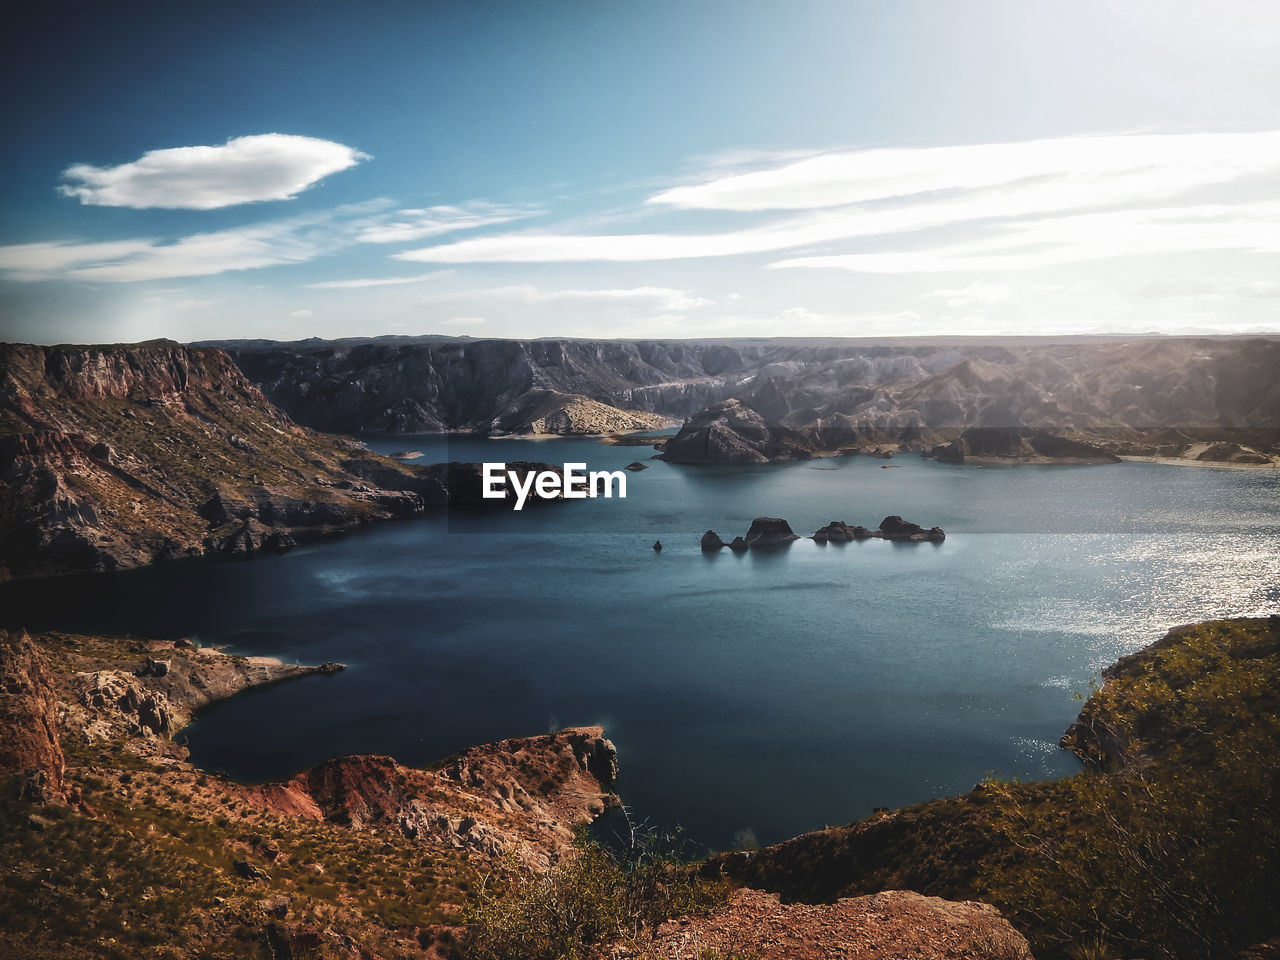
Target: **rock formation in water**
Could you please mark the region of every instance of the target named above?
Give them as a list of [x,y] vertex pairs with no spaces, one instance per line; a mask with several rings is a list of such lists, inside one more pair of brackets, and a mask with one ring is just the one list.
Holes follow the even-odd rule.
[[674,463],[735,464],[748,464],[810,459],[819,451],[806,431],[791,429],[770,421],[740,401],[731,399],[717,404],[698,414],[685,423],[677,434],[662,444],[661,459]]
[[928,530],[923,529],[920,525],[904,520],[899,516],[893,515],[883,519],[878,530],[873,535],[889,540],[942,542],[945,538],[945,534],[941,528],[936,526]]
[[785,519],[765,517],[756,517],[752,522],[745,538],[749,547],[756,548],[779,545],[799,539]]
[[707,530],[702,537],[700,543],[701,549],[705,551],[716,551],[726,546],[723,540],[712,530]]
[[654,413],[622,410],[589,398],[546,389],[536,389],[524,394],[499,413],[489,426],[489,432],[495,435],[601,435],[658,429],[671,424],[670,418]]

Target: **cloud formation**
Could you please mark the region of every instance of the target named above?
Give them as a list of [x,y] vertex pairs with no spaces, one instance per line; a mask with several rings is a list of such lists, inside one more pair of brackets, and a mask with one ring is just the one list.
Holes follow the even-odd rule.
[[712,301],[694,296],[690,291],[659,287],[618,288],[614,289],[569,289],[547,290],[528,284],[472,289],[441,292],[421,298],[420,303],[450,303],[458,301],[504,300],[527,305],[558,304],[581,304],[593,306],[638,302],[665,312],[682,312],[699,307],[711,305]]
[[543,212],[540,208],[511,206],[489,203],[482,201],[474,201],[460,206],[440,205],[422,209],[404,209],[397,211],[394,217],[368,227],[357,238],[361,243],[387,243],[410,242],[444,234],[506,223],[538,215]]
[[149,151],[133,162],[110,167],[83,163],[70,166],[61,174],[68,182],[57,189],[64,196],[79,199],[82,204],[115,207],[208,210],[255,202],[290,199],[326,177],[370,158],[356,149],[331,141],[301,136],[273,133],[235,138],[220,146],[190,146]]
[[171,242],[150,238],[101,243],[41,243],[0,247],[0,269],[14,279],[36,281],[56,278],[99,282],[127,282],[214,275],[225,272],[305,262],[350,245],[348,230],[334,213],[294,218],[187,236]]
[[[1172,252],[1207,249],[1270,250],[1273,245],[1256,213],[1280,182],[1280,130],[1252,133],[1073,137],[1003,144],[828,153],[664,191],[647,200],[648,208],[774,216],[747,227],[699,233],[643,233],[600,235],[528,231],[464,240],[401,252],[396,258],[413,262],[456,263],[608,261],[653,261],[760,254],[854,242],[872,251],[783,259],[776,266],[829,266],[883,273],[916,270],[1001,269],[1129,253],[1107,231],[1116,226],[1139,245],[1133,252]],[[1032,249],[1043,242],[1058,246],[1056,254],[1036,255]],[[909,255],[884,250],[905,245],[922,247]]]

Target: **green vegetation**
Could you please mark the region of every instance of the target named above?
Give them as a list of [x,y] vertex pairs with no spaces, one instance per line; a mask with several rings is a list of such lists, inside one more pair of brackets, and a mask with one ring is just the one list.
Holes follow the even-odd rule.
[[462,942],[463,954],[472,960],[587,960],[611,945],[631,940],[671,917],[702,912],[725,901],[726,886],[697,879],[672,855],[656,855],[648,843],[636,854],[621,857],[597,843],[580,839],[575,855],[544,873],[514,870],[515,876],[498,894],[482,888],[478,904],[465,910],[466,934]]
[[1280,896],[1280,634],[1264,625],[1203,624],[1133,661],[1122,662],[1084,713],[1094,731],[1082,734],[1098,767],[1113,772],[1090,771],[1062,782],[1047,803],[1044,788],[988,783],[997,801],[992,821],[1008,850],[985,866],[979,889],[1033,936],[1046,957],[1068,953],[1071,946],[1097,940],[1114,954],[1163,958],[1215,958],[1261,941],[1277,932],[1276,904]]
[[1265,619],[1210,622],[1172,631],[1166,639],[1107,670],[1105,686],[1092,696],[1066,741],[1090,761],[1087,771],[1053,783],[1016,784],[989,779],[971,793],[889,812],[760,851],[745,866],[728,857],[712,862],[742,883],[810,903],[898,888],[954,899],[979,899],[996,905],[1030,941],[1040,960],[1135,957],[1151,960],[1217,960],[1280,933],[1280,711],[1280,629]]

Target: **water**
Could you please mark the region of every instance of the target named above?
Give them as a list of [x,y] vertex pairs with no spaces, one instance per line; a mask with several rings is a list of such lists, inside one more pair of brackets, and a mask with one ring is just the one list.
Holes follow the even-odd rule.
[[[749,829],[762,843],[862,816],[876,806],[894,806],[965,790],[991,771],[1028,780],[1062,776],[1077,766],[1056,744],[1101,667],[1159,637],[1172,624],[1216,616],[1262,614],[1280,608],[1280,473],[1133,464],[986,469],[858,458],[754,468],[693,468],[648,461],[648,447],[608,447],[589,440],[501,441],[370,437],[377,450],[422,449],[425,462],[450,459],[584,461],[597,470],[645,459],[653,468],[628,476],[628,497],[390,523],[253,562],[186,562],[126,574],[22,584],[0,591],[0,619],[9,625],[166,637],[183,636],[298,662],[344,661],[348,671],[258,690],[213,707],[186,731],[195,762],[249,781],[281,777],[337,754],[375,752],[424,765],[469,744],[599,722],[620,748],[620,791],[637,815],[722,848]],[[706,528],[737,535],[758,515],[785,516],[802,535],[835,518],[873,527],[890,512],[948,531],[945,544],[858,543],[820,546],[804,539],[775,552],[701,554],[697,541]]]

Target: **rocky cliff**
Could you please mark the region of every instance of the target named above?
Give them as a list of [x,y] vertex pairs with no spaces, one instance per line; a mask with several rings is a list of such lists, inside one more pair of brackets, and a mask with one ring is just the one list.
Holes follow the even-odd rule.
[[[299,422],[322,429],[404,431],[489,430],[504,412],[542,390],[578,395],[610,406],[693,419],[697,435],[687,438],[693,463],[723,454],[727,463],[794,458],[824,451],[902,443],[921,449],[948,444],[968,428],[996,428],[1065,441],[1104,444],[1109,454],[1178,456],[1193,444],[1224,442],[1242,446],[1244,457],[1272,458],[1280,449],[1280,391],[1273,371],[1280,367],[1280,341],[1275,338],[991,338],[876,340],[580,341],[449,341],[436,338],[225,344],[253,381]],[[1053,459],[1062,456],[1050,446],[1033,455]],[[726,421],[727,434],[707,428],[716,420]],[[715,407],[731,397],[740,403],[732,410]]]
[[480,501],[478,465],[413,466],[375,455],[355,441],[297,426],[262,395],[221,350],[155,342],[135,345],[95,347],[0,345],[0,579],[58,573],[123,569],[162,560],[208,554],[240,555],[289,549],[299,536],[333,533],[379,519],[411,517],[436,504]]
[[90,636],[0,634],[0,898],[0,954],[20,960],[39,957],[143,956],[160,943],[168,956],[231,956],[440,957],[459,921],[458,912],[487,883],[499,884],[516,870],[542,869],[573,851],[575,831],[618,800],[608,789],[617,773],[616,752],[599,727],[576,728],[469,748],[429,769],[411,768],[379,755],[337,758],[282,782],[249,786],[192,768],[175,737],[200,707],[249,687],[336,671],[335,665],[299,668],[268,658],[236,658],[180,641],[142,641]]

